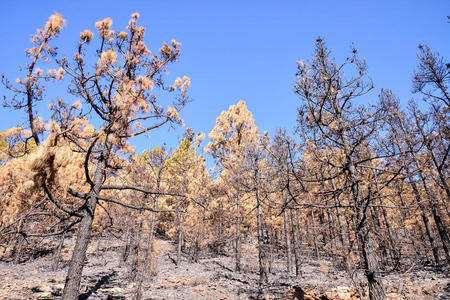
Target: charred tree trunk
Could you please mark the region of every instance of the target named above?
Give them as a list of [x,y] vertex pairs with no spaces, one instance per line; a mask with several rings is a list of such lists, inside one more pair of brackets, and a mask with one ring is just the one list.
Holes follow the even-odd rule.
[[319,257],[319,252],[317,242],[317,231],[315,221],[314,211],[315,210],[311,209],[311,222],[313,240],[314,248],[314,255],[317,260]]
[[420,172],[419,174],[424,187],[432,214],[434,220],[440,237],[447,260],[450,264],[450,241],[448,236],[446,227],[443,223],[439,209],[439,208],[430,190],[423,174]]
[[122,262],[126,262],[128,259],[130,252],[132,236],[131,219],[131,214],[129,213],[127,217],[127,222],[125,236],[125,244],[122,250],[121,256]]
[[[377,208],[372,206],[370,206],[370,213],[372,217],[374,229],[374,231],[376,234],[376,239],[378,243],[380,252],[381,254],[382,262],[385,263],[388,257],[388,251],[386,243],[385,238],[383,235],[381,225],[380,219]],[[369,201],[372,202],[374,201]]]
[[[134,300],[142,300],[142,287],[144,280],[144,275],[147,271],[151,258],[152,245],[154,236],[154,232],[156,224],[156,211],[158,208],[158,202],[159,196],[155,194],[153,205],[153,209],[156,210],[152,212],[151,217],[149,232],[145,250],[138,272],[137,277],[137,283],[135,295]],[[158,178],[156,187],[158,193],[160,190],[160,178]]]
[[[334,221],[332,212],[330,206],[329,199],[328,195],[325,195],[325,205],[327,206],[326,210],[328,222],[329,237],[329,241],[331,244],[332,252],[334,256],[336,250],[335,229]],[[327,193],[328,191],[325,182],[322,177],[322,184],[323,192]]]
[[181,211],[179,214],[179,229],[178,236],[177,255],[177,266],[180,266],[181,262],[181,257],[183,238],[183,214]]
[[384,300],[386,297],[383,284],[377,273],[379,268],[371,232],[370,224],[368,220],[368,212],[367,210],[371,203],[370,202],[372,196],[369,188],[367,197],[363,197],[361,194],[361,182],[355,166],[349,141],[347,136],[342,128],[343,133],[341,136],[343,144],[343,148],[346,158],[347,167],[346,169],[349,182],[351,186],[351,194],[356,211],[357,225],[356,229],[357,231],[358,239],[361,243],[361,253],[363,260],[366,278],[369,286],[369,296],[370,300]]
[[288,210],[286,206],[287,204],[285,192],[283,190],[282,194],[284,211],[283,209],[284,232],[285,233],[286,253],[286,259],[287,263],[286,265],[287,269],[287,273],[290,274],[292,269],[291,256],[291,245],[290,234],[289,221]]
[[13,249],[13,256],[14,254],[13,264],[15,264],[16,265],[20,263],[20,259],[22,258],[22,254],[23,246],[25,240],[22,234],[21,233],[23,230],[26,224],[25,225],[25,220],[21,219],[19,223],[18,229],[17,231],[19,232],[15,241]]
[[296,275],[297,277],[301,276],[301,266],[299,248],[299,243],[296,216],[296,210],[291,208],[290,209],[291,225],[293,241],[293,248],[295,263],[295,269]]
[[13,254],[14,252],[14,257],[13,264],[17,265],[18,264],[19,264],[22,257],[22,255],[23,245],[25,240],[22,234],[18,234],[14,247]]
[[58,269],[61,256],[61,251],[64,243],[65,237],[65,233],[64,233],[60,236],[58,245],[54,254],[52,266],[52,271],[57,271]]
[[140,257],[140,249],[143,223],[142,216],[140,216],[139,220],[139,224],[135,230],[133,230],[133,235],[132,239],[129,259],[128,266],[128,279],[132,281],[135,281],[137,277],[139,265]]
[[340,206],[339,196],[337,193],[337,189],[334,178],[332,177],[331,170],[330,166],[328,166],[328,170],[329,174],[332,178],[331,181],[333,192],[334,203],[336,207],[336,212],[338,224],[339,238],[342,246],[343,254],[344,252],[343,259],[348,272],[350,268],[348,260],[348,255],[347,255],[351,250],[349,246],[349,242],[345,234],[344,229],[344,223],[342,217]]
[[241,210],[240,195],[238,191],[236,198],[237,207],[236,230],[235,251],[235,271],[240,273],[241,269]]
[[263,223],[263,212],[260,194],[260,177],[258,164],[258,160],[256,160],[255,176],[256,186],[257,215],[257,220],[258,242],[258,247],[259,269],[259,285],[263,285],[268,283],[268,275],[267,258],[264,240]]
[[[318,230],[319,235],[321,235],[322,244],[321,247],[322,251],[325,251],[325,248],[328,242],[330,242],[330,236],[329,231],[327,231],[329,228],[329,221],[325,221],[326,219],[325,214],[325,210],[327,209],[321,209],[320,208],[318,218],[319,216],[319,227],[318,225],[319,232]],[[327,227],[326,224],[328,224],[328,228],[325,227]]]
[[[441,163],[439,163],[437,158],[434,152],[433,146],[431,141],[427,135],[424,131],[423,127],[419,125],[419,123],[416,116],[416,121],[417,127],[419,130],[422,136],[422,140],[426,146],[430,155],[432,159],[432,161],[439,178],[441,188],[445,191],[447,197],[447,201],[450,201],[450,188],[448,184],[448,176],[445,175],[444,172],[443,168],[445,168],[445,164]],[[449,150],[448,145],[447,147],[447,153]],[[447,258],[449,258],[448,255]]]
[[103,182],[104,174],[106,167],[106,161],[109,154],[108,146],[107,148],[106,146],[97,162],[96,168],[93,180],[93,187],[88,194],[88,198],[86,204],[81,212],[82,216],[79,226],[75,245],[69,267],[65,283],[63,294],[63,300],[73,300],[78,298],[82,273],[86,257],[87,248],[90,240],[92,228],[92,224],[97,203],[97,195],[99,195]]
[[222,254],[223,252],[224,240],[224,212],[223,205],[222,201],[219,201],[218,216],[218,236],[217,243],[215,249],[216,254]]
[[388,235],[388,240],[389,238],[391,256],[394,262],[395,267],[399,267],[400,263],[400,253],[397,247],[397,238],[394,238],[394,234],[388,215],[386,210],[384,206],[383,197],[380,197],[380,203],[383,216],[387,231]]
[[424,223],[427,236],[430,242],[430,246],[431,246],[434,258],[436,264],[440,264],[441,262],[440,256],[439,254],[439,250],[435,237],[431,224],[427,215],[426,209],[423,203],[422,202],[421,196],[416,184],[410,175],[409,180],[409,182],[412,188],[415,195],[416,201],[420,209],[421,214],[423,222]]
[[[435,202],[433,197],[430,192],[422,170],[422,166],[414,151],[414,148],[410,140],[406,139],[406,141],[408,148],[411,152],[411,156],[414,163],[418,171],[418,174],[423,184],[428,200],[434,221],[435,221],[443,246],[446,256],[448,262],[450,262],[450,242],[446,228],[440,216],[439,208]],[[422,139],[428,150],[436,167],[436,171],[437,171],[443,187],[447,194],[447,196],[450,200],[450,191],[445,177],[442,172],[442,170],[437,161],[429,140],[424,132],[422,127],[419,124],[417,118],[416,119],[417,128],[421,131]],[[406,132],[404,125],[400,121],[401,131]],[[409,180],[412,181],[411,175]],[[435,257],[436,260],[436,254]]]

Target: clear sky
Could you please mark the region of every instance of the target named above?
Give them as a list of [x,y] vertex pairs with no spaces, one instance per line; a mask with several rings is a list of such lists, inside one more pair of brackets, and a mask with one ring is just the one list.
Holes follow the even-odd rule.
[[[450,58],[450,24],[446,17],[450,14],[450,0],[382,0],[264,1],[231,0],[221,1],[113,1],[85,0],[73,1],[35,1],[1,0],[0,5],[0,58],[0,73],[5,73],[12,81],[19,77],[19,65],[26,63],[24,49],[31,46],[29,36],[45,24],[48,17],[55,12],[60,12],[67,22],[60,36],[54,44],[59,46],[61,54],[72,57],[81,31],[88,28],[95,32],[94,23],[106,17],[113,18],[113,30],[123,30],[133,12],[140,12],[139,23],[147,28],[146,39],[150,50],[157,50],[163,42],[175,39],[182,43],[181,60],[170,68],[172,76],[188,75],[191,79],[190,97],[194,100],[189,103],[181,114],[186,124],[198,132],[209,133],[214,126],[216,117],[231,104],[236,104],[240,99],[245,100],[261,131],[268,130],[271,135],[278,126],[290,130],[295,127],[296,111],[299,101],[292,91],[295,76],[297,59],[307,60],[313,52],[315,39],[319,36],[323,38],[334,55],[340,60],[347,55],[353,43],[362,58],[366,59],[375,88],[366,101],[375,101],[381,88],[389,88],[399,95],[404,103],[411,98],[411,80],[416,61],[417,45],[423,42],[445,57]],[[152,133],[151,140],[141,139],[134,141],[138,152],[166,142],[169,147],[175,147],[183,130],[169,130],[165,128]],[[15,126],[26,119],[24,112],[15,113],[0,107],[0,130]],[[48,91],[46,101],[64,95],[64,90]],[[0,96],[8,95],[0,86]]]

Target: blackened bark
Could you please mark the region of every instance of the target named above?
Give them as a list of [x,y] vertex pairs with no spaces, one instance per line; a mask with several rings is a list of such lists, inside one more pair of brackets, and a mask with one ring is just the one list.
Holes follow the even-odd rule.
[[[158,208],[158,202],[159,196],[155,194],[153,205],[154,211],[151,215],[150,227],[148,236],[147,245],[138,271],[137,278],[136,292],[135,293],[134,300],[138,300],[142,299],[142,287],[144,280],[144,275],[147,271],[148,266],[149,266],[151,261],[151,257],[152,245],[154,236],[154,232],[156,224],[156,211]],[[160,177],[158,177],[156,188],[157,192],[161,191],[160,190]]]
[[336,211],[338,223],[339,237],[342,247],[344,253],[343,258],[347,271],[350,271],[350,265],[349,267],[348,257],[347,252],[348,254],[351,250],[349,247],[349,242],[345,234],[344,229],[344,223],[342,219],[342,213],[341,215],[339,196],[337,193],[337,189],[335,181],[332,175],[330,166],[328,164],[328,168],[329,176],[332,177],[331,181],[333,192],[334,203],[336,207]]
[[421,196],[416,184],[412,178],[413,177],[409,176],[409,182],[413,190],[416,200],[417,203],[420,209],[421,214],[423,223],[424,223],[427,236],[430,242],[430,245],[432,249],[434,259],[436,264],[440,264],[441,262],[438,245],[437,244],[433,230],[428,217],[427,214],[426,209],[423,203],[422,202]]
[[122,251],[121,256],[123,262],[126,262],[128,259],[130,251],[131,245],[132,234],[131,221],[131,214],[128,215],[128,216],[125,235],[125,244]]
[[139,250],[140,248],[143,224],[142,215],[139,221],[139,224],[135,230],[133,230],[132,240],[131,245],[129,258],[128,265],[128,279],[132,281],[135,281],[137,277],[138,273],[138,271],[140,256],[141,255]]
[[80,220],[76,241],[65,282],[62,299],[65,300],[73,300],[78,299],[82,273],[86,257],[87,248],[90,240],[92,228],[92,224],[97,203],[97,195],[99,195],[103,181],[105,169],[106,169],[106,160],[109,155],[107,148],[105,148],[97,163],[93,181],[94,186],[89,193],[87,201],[81,213],[82,217],[81,222]]
[[183,239],[183,213],[180,212],[179,215],[179,229],[178,236],[177,255],[177,265],[178,267],[181,263],[181,254]]
[[424,131],[423,127],[421,126],[420,125],[416,116],[416,121],[417,127],[419,130],[422,136],[422,140],[426,146],[431,157],[436,171],[438,174],[438,176],[440,183],[441,188],[445,190],[447,198],[447,201],[450,201],[450,188],[447,182],[448,182],[448,176],[445,175],[443,171],[444,164],[438,162],[438,160],[434,152],[433,146],[431,141],[427,135]]
[[24,237],[20,234],[18,234],[14,247],[13,254],[14,252],[14,257],[13,264],[17,265],[18,264],[20,263],[20,259],[22,258],[22,253],[24,241]]
[[[440,216],[439,208],[434,200],[434,198],[428,188],[428,185],[425,179],[425,177],[422,171],[422,166],[414,151],[414,147],[409,139],[405,140],[409,150],[411,151],[411,156],[416,167],[418,171],[418,174],[423,184],[425,190],[432,214],[432,216],[436,224],[438,230],[439,236],[441,239],[446,256],[448,262],[450,262],[450,242],[446,228]],[[446,191],[448,197],[450,200],[450,191],[447,185],[445,176],[443,177],[442,171],[438,164],[429,140],[418,122],[417,117],[416,119],[417,128],[420,130],[422,136],[422,140],[426,146],[429,151],[433,161],[435,165],[443,186]],[[407,132],[402,122],[399,123],[399,124],[402,131],[405,133]],[[436,261],[439,261],[439,255],[434,254]],[[409,180],[412,182],[412,178],[410,176]],[[435,247],[432,245],[433,249]]]
[[[377,234],[376,238],[379,246],[378,248],[379,248],[381,255],[383,263],[387,260],[388,255],[388,251],[386,243],[385,238],[382,233],[382,231],[380,219],[377,208],[372,206],[370,206],[370,213],[372,217],[374,230]],[[370,201],[371,203],[375,201]]]
[[291,208],[290,210],[291,224],[292,233],[293,241],[293,248],[295,263],[295,267],[296,275],[297,277],[301,276],[301,266],[299,248],[299,243],[297,225],[296,210]]
[[386,210],[384,206],[383,197],[380,197],[380,203],[382,212],[386,227],[388,235],[390,246],[390,252],[393,260],[396,267],[400,267],[400,255],[401,257],[400,251],[397,246],[397,238],[394,237],[394,232],[392,227]]
[[[335,230],[335,228],[333,216],[330,206],[329,199],[328,195],[325,195],[325,204],[327,207],[326,211],[327,213],[328,224],[329,236],[329,241],[331,244],[333,254],[335,253],[336,249]],[[322,182],[323,192],[329,192],[326,186],[325,182],[322,177]]]
[[236,273],[241,271],[241,213],[240,208],[241,210],[240,199],[240,195],[238,191],[236,198],[237,207],[236,230],[235,251],[235,269]]
[[379,278],[376,273],[378,268],[378,264],[377,259],[375,253],[375,249],[369,228],[369,224],[366,220],[364,227],[368,228],[362,228],[359,232],[360,238],[363,242],[363,254],[365,269],[366,269],[365,274],[368,281],[369,287],[369,296],[370,300],[382,300],[386,298],[386,296],[382,282]]
[[311,211],[311,223],[313,240],[314,248],[314,255],[316,259],[319,258],[319,252],[317,242],[317,232],[316,228],[314,212],[312,208]]
[[446,227],[443,223],[439,209],[439,208],[431,192],[428,187],[428,185],[421,171],[419,174],[423,184],[428,199],[432,214],[434,220],[440,237],[447,260],[450,264],[450,241],[448,236]]
[[290,274],[292,269],[291,256],[291,250],[290,231],[289,224],[288,209],[286,206],[287,201],[286,200],[286,196],[285,191],[282,192],[283,204],[284,210],[283,210],[284,230],[285,235],[286,251],[286,259],[287,263],[286,265],[287,269],[287,273]]
[[[266,252],[264,241],[263,230],[263,213],[261,200],[260,195],[260,174],[257,165],[255,169],[256,189],[257,213],[257,220],[258,240],[259,274],[259,284],[262,285],[267,284],[268,280],[268,272]],[[256,165],[259,163],[256,161]]]
[[64,233],[60,236],[58,245],[54,254],[52,266],[52,271],[57,271],[58,269],[61,256],[61,251],[64,243],[65,237],[65,233]]
[[[13,264],[17,265],[18,264],[20,263],[20,259],[22,258],[22,253],[24,241],[25,240],[23,236],[19,233],[15,241],[13,249],[13,256],[14,254]],[[23,231],[26,224],[24,219],[22,219],[19,221],[18,232],[21,232]]]
[[378,263],[371,233],[370,223],[368,221],[368,213],[367,209],[370,204],[371,197],[372,197],[370,189],[367,196],[363,197],[361,193],[361,182],[355,166],[349,141],[347,136],[342,129],[343,134],[341,136],[344,151],[346,158],[347,167],[346,169],[349,183],[351,184],[351,194],[356,211],[357,225],[356,229],[357,231],[358,239],[361,243],[361,252],[367,280],[369,287],[369,296],[370,300],[384,300],[386,297],[384,287],[382,282],[377,275],[378,269]]

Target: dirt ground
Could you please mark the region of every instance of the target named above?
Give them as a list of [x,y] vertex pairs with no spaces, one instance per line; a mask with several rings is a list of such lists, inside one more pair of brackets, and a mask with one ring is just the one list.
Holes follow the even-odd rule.
[[[168,241],[158,240],[155,247],[156,251],[150,268],[143,286],[143,299],[323,299],[359,299],[358,291],[364,293],[362,287],[364,282],[361,274],[354,274],[352,281],[346,272],[339,270],[329,259],[314,260],[304,257],[302,261],[302,274],[298,279],[292,274],[286,274],[284,261],[281,257],[273,259],[271,266],[270,283],[261,289],[258,285],[258,267],[256,247],[244,244],[242,273],[233,272],[234,262],[232,256],[221,256],[213,258],[203,258],[197,263],[191,262],[185,255],[180,266],[174,264],[175,245]],[[0,299],[57,299],[61,296],[68,263],[73,245],[73,240],[68,240],[62,252],[62,260],[59,271],[51,271],[52,259],[53,255],[50,251],[45,255],[14,265],[8,262],[0,262]],[[100,243],[94,242],[88,252],[87,264],[84,269],[80,299],[133,299],[135,284],[127,280],[127,269],[120,257],[121,247],[118,241],[101,240]],[[434,269],[421,266],[412,266],[406,270],[384,276],[383,280],[389,299],[450,299],[450,283],[449,268]]]

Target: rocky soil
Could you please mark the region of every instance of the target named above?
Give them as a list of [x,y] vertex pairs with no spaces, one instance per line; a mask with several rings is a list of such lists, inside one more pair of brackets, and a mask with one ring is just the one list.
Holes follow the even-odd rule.
[[[285,272],[285,264],[282,258],[274,259],[271,269],[270,284],[262,289],[258,286],[258,268],[256,248],[246,244],[243,250],[244,260],[242,273],[233,273],[233,257],[221,256],[213,258],[203,258],[197,263],[192,262],[185,256],[180,266],[174,265],[175,245],[168,241],[158,240],[156,243],[154,257],[143,286],[143,299],[323,299],[355,299],[366,298],[367,294],[362,287],[362,274],[353,274],[352,281],[346,272],[337,268],[331,261],[324,259],[319,260],[303,259],[302,276],[298,278]],[[53,256],[52,251],[43,251],[41,256],[16,265],[9,262],[0,262],[0,299],[57,299],[61,296],[68,263],[73,245],[73,240],[68,240],[63,250],[59,271],[51,271],[52,260]],[[88,253],[88,259],[83,274],[81,299],[133,299],[136,284],[127,280],[128,271],[120,256],[121,249],[119,241],[102,240],[98,243],[94,242]],[[423,266],[413,266],[405,270],[384,276],[384,281],[389,299],[450,299],[450,283],[449,268],[427,268]]]

